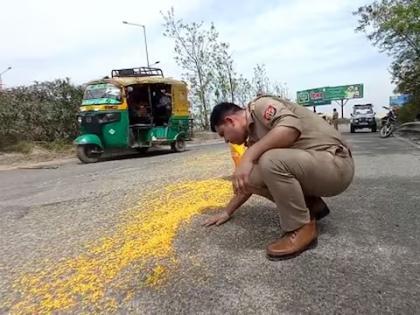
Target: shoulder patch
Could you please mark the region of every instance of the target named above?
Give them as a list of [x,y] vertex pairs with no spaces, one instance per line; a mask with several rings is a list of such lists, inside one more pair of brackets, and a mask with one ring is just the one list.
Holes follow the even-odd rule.
[[277,112],[277,110],[273,105],[269,105],[265,110],[263,116],[265,120],[271,121],[273,117],[274,117]]

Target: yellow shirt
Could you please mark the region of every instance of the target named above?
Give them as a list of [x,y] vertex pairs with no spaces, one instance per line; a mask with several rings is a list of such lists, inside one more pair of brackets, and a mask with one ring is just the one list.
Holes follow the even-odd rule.
[[229,143],[230,148],[231,152],[231,156],[234,162],[236,168],[238,166],[242,157],[245,152],[246,148],[244,144],[238,145]]

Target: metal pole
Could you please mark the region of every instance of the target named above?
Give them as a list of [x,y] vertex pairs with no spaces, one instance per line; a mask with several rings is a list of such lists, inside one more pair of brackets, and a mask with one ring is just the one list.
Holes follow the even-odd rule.
[[147,65],[149,68],[150,66],[148,54],[147,42],[146,35],[146,29],[145,25],[142,25],[144,33],[145,49],[146,51]]
[[150,67],[148,52],[147,43],[146,33],[146,29],[145,25],[141,24],[126,22],[128,21],[123,21],[122,23],[124,24],[131,25],[143,28],[144,38],[146,54],[147,63],[147,67]]
[[341,99],[341,108],[342,118],[344,118],[343,111],[344,103],[344,99]]
[[2,75],[8,71],[12,69],[13,68],[9,66],[9,67],[4,70],[5,71],[0,72],[0,91],[4,90],[3,89],[3,86]]

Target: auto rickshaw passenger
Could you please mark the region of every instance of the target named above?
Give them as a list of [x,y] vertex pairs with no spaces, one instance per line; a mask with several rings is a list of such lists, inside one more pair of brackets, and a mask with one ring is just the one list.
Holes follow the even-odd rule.
[[171,94],[166,91],[165,89],[161,89],[160,92],[160,96],[158,101],[156,105],[155,115],[157,125],[163,124],[168,122],[169,117],[171,113]]
[[149,110],[149,107],[147,103],[143,101],[137,101],[139,102],[135,102],[132,106],[132,111],[133,117],[132,122],[135,124],[150,124],[151,122],[151,115]]

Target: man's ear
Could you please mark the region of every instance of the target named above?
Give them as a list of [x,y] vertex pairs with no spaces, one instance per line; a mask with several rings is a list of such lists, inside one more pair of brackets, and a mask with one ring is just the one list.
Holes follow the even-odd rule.
[[231,116],[226,116],[224,119],[224,123],[234,124],[234,121]]

